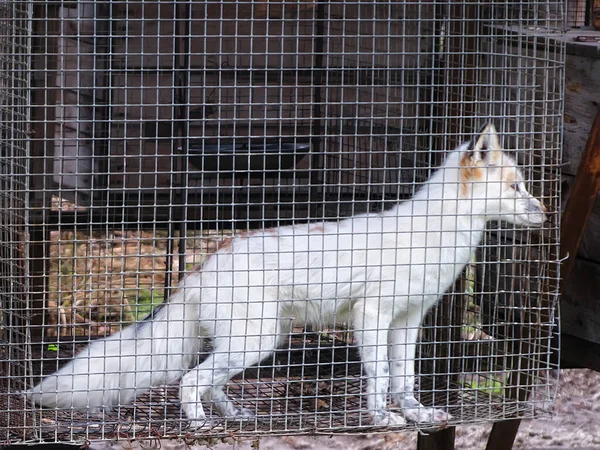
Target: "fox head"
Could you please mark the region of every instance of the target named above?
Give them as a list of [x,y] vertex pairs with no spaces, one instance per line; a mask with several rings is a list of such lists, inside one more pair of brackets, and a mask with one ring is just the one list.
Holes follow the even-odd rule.
[[487,124],[479,133],[475,139],[461,147],[460,161],[459,166],[460,190],[459,195],[463,198],[468,198],[473,204],[473,208],[480,212],[489,220],[501,220],[523,226],[540,226],[548,220],[547,210],[541,202],[527,191],[522,172],[518,167],[514,158],[501,149],[500,142],[496,129],[492,124]]

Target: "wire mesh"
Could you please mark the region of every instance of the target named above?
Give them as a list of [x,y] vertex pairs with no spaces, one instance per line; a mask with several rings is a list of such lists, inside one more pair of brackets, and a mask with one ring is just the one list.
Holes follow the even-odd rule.
[[3,56],[0,60],[0,272],[0,389],[0,442],[8,440],[9,429],[18,429],[26,424],[30,415],[22,399],[9,393],[23,390],[25,377],[30,373],[27,330],[26,277],[25,267],[28,256],[25,228],[27,222],[26,197],[26,176],[30,164],[27,158],[29,127],[28,98],[29,44],[29,11],[26,4],[13,4],[9,2],[0,2],[0,52]]
[[[556,345],[561,142],[564,69],[564,7],[560,1],[500,2],[456,1],[138,1],[105,2],[0,2],[2,61],[1,179],[0,360],[0,442],[19,442],[172,437],[228,437],[232,435],[388,431],[536,416],[546,413],[555,394]],[[365,231],[362,220],[393,215],[395,205],[413,197],[459,143],[468,141],[488,121],[496,124],[504,149],[513,150],[529,192],[545,204],[552,220],[535,229],[493,220],[482,234],[482,242],[459,268],[449,288],[431,288],[441,300],[427,313],[423,286],[413,302],[425,322],[394,325],[420,341],[415,358],[410,357],[411,338],[403,338],[392,356],[392,399],[380,394],[396,421],[379,421],[372,394],[390,378],[379,353],[373,357],[364,342],[374,329],[348,322],[359,296],[370,302],[366,313],[377,312],[385,291],[345,293],[344,271],[367,265],[356,252],[383,251],[382,244],[359,242],[382,234],[373,221]],[[179,387],[194,379],[193,367],[212,358],[225,362],[228,375],[237,373],[223,388],[230,405],[218,390],[203,396],[205,420]],[[32,403],[21,393],[65,365],[91,342],[103,342],[114,357],[84,356],[84,374],[79,379],[66,375],[64,389],[43,387],[47,408]],[[408,276],[393,285],[409,285],[412,274],[426,267],[438,272],[441,264],[419,262],[418,253],[425,248],[454,255],[466,252],[464,245],[409,244],[386,264]],[[277,306],[279,325],[270,330],[266,310],[282,299],[303,306],[309,296],[312,311]],[[285,267],[309,253],[316,267],[298,265],[308,274],[285,282]],[[410,391],[409,365],[415,359],[417,407],[399,394]],[[228,328],[222,339],[197,339],[205,328]],[[104,381],[90,390],[99,363],[103,375],[118,373],[116,383]],[[232,310],[239,295],[246,313],[241,320]],[[223,310],[207,299],[216,289],[223,300]],[[328,298],[342,303],[328,316]],[[397,333],[376,323],[379,336]],[[431,198],[430,222],[440,217]],[[323,264],[327,251],[336,264]],[[456,212],[445,223],[462,221]],[[272,289],[289,294],[279,300]],[[273,353],[269,341],[280,341]],[[458,188],[449,181],[442,190]],[[370,268],[381,273],[385,263]]]
[[593,0],[569,0],[566,5],[567,11],[567,26],[575,28],[580,28],[591,24],[590,19],[591,19],[591,15]]

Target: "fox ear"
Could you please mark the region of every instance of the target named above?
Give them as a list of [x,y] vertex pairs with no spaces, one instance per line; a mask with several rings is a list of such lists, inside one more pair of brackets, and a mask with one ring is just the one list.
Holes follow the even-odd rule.
[[473,140],[469,142],[468,148],[463,160],[471,165],[477,165],[477,163],[485,163],[491,152],[500,151],[500,139],[497,131],[493,124],[487,123],[477,134]]
[[482,162],[486,160],[488,152],[500,150],[500,144],[497,132],[493,124],[489,123],[484,126],[469,144],[467,156],[468,160],[472,163]]
[[487,123],[479,132],[476,137],[474,141],[475,142],[471,149],[472,151],[477,152],[497,151],[501,150],[499,137],[495,127],[492,123]]

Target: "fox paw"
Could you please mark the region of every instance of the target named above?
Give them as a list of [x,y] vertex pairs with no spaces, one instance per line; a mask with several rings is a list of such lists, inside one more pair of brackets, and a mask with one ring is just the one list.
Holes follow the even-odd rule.
[[256,415],[254,411],[247,408],[243,408],[241,407],[235,409],[235,413],[233,414],[233,418],[237,420],[251,419],[255,417]]
[[373,424],[377,426],[395,426],[407,424],[406,423],[405,419],[399,414],[388,411],[379,411],[373,415]]
[[215,421],[207,418],[201,418],[197,419],[194,419],[189,421],[188,428],[195,431],[208,430],[213,429],[217,424]]
[[450,414],[443,410],[439,409],[420,406],[421,407],[413,407],[404,409],[404,417],[408,420],[413,422],[422,423],[441,423],[448,422],[452,417]]

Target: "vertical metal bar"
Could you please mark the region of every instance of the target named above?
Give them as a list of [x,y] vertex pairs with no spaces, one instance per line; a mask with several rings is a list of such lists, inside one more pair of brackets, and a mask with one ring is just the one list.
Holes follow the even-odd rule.
[[314,45],[313,64],[311,72],[313,91],[313,118],[311,128],[311,166],[309,182],[310,187],[309,198],[309,217],[313,219],[322,218],[325,213],[325,208],[320,197],[325,195],[325,190],[324,185],[326,177],[322,170],[325,164],[325,157],[326,140],[323,134],[323,110],[322,106],[323,98],[323,81],[324,71],[323,67],[324,55],[324,49],[325,3],[323,0],[319,0],[317,4],[316,13],[316,17],[314,25]]
[[45,301],[48,285],[48,268],[47,264],[49,237],[49,231],[46,225],[48,212],[51,201],[52,171],[52,157],[54,153],[55,115],[56,96],[57,38],[59,28],[57,3],[35,2],[33,10],[31,96],[31,124],[33,137],[30,146],[31,151],[29,191],[26,202],[29,208],[33,208],[37,212],[30,215],[30,220],[40,225],[34,228],[29,227],[30,239],[29,244],[31,256],[28,261],[31,287],[30,306],[32,313],[30,324],[31,337],[39,340],[42,336],[45,313]]
[[180,200],[178,217],[179,221],[179,280],[185,275],[186,269],[187,216],[189,204],[189,164],[190,110],[191,54],[192,22],[192,1],[189,0],[177,7],[183,9],[183,17],[180,18],[182,23],[183,46],[181,58],[181,66],[177,64],[180,73],[177,78],[179,82],[177,91],[178,97],[176,101],[180,110],[179,131],[179,139],[181,151],[179,156],[180,176],[179,191],[176,197]]
[[97,168],[98,174],[93,174],[91,191],[92,199],[92,205],[100,206],[93,209],[95,220],[102,222],[107,222],[110,214],[109,199],[109,181],[110,163],[109,159],[110,147],[110,129],[112,122],[112,97],[113,75],[114,19],[113,2],[104,5],[98,4],[97,8],[100,13],[98,28],[98,36],[94,39],[96,52],[95,67],[99,75],[94,78],[94,82],[99,84],[94,86],[94,122],[92,142],[93,148],[93,155],[96,164],[92,164],[92,168]]
[[165,280],[165,298],[170,295],[172,287],[172,272],[174,253],[174,246],[176,231],[180,232],[178,247],[180,265],[178,275],[180,279],[185,273],[185,240],[188,194],[188,159],[187,155],[189,150],[189,89],[190,65],[191,13],[191,1],[175,1],[176,18],[174,29],[175,48],[174,69],[174,80],[175,84],[172,88],[173,95],[175,120],[171,127],[173,131],[172,140],[172,157],[175,174],[171,176],[169,216]]
[[476,129],[477,112],[473,109],[476,105],[475,91],[479,77],[478,66],[477,62],[480,57],[478,47],[483,36],[483,19],[480,15],[483,9],[480,3],[475,0],[467,0],[463,2],[450,2],[447,10],[448,14],[448,33],[445,40],[446,44],[447,62],[445,79],[447,94],[447,124],[444,131],[451,137],[447,144],[448,148],[452,149],[461,143],[465,132]]

